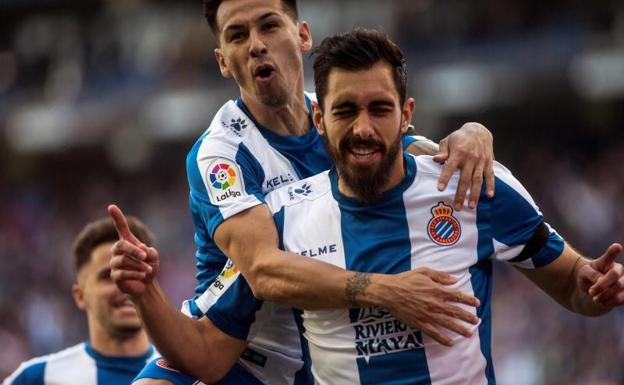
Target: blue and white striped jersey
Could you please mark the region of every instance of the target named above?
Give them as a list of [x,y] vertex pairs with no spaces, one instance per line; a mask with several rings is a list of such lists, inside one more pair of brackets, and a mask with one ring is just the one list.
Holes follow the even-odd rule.
[[[231,266],[225,267],[227,259],[213,241],[214,232],[223,221],[245,210],[265,202],[265,195],[277,188],[329,169],[331,164],[321,137],[314,127],[304,136],[281,136],[260,125],[244,104],[241,98],[225,103],[217,113],[210,126],[194,145],[187,157],[187,174],[190,187],[190,207],[195,230],[197,269],[196,298],[183,303],[183,311],[198,318],[211,306],[211,302],[224,288],[224,281],[239,273]],[[267,384],[290,385],[296,382],[297,373],[302,367],[300,339],[291,310],[281,307],[265,308],[256,317],[271,317],[279,327],[266,326],[255,333],[240,363],[260,380]],[[404,147],[419,139],[407,136],[403,141]],[[306,94],[309,112],[311,100],[316,97],[312,94]],[[236,335],[242,339],[247,339],[246,335]],[[212,319],[219,326],[219,319]]]
[[146,363],[158,355],[151,346],[146,354],[136,357],[115,357],[103,355],[94,350],[89,342],[84,342],[56,353],[32,359],[23,363],[19,366],[17,370],[3,381],[1,385],[129,385]]
[[[382,195],[378,203],[366,204],[345,196],[338,190],[336,173],[332,170],[275,191],[267,196],[285,249],[350,270],[394,274],[422,267],[448,272],[460,279],[453,287],[478,296],[482,305],[477,309],[463,307],[476,312],[482,322],[471,339],[447,331],[456,344],[451,348],[444,347],[419,331],[408,327],[382,308],[347,309],[299,312],[298,323],[304,339],[303,347],[309,375],[317,385],[378,384],[456,385],[495,384],[491,353],[491,300],[493,260],[507,261],[523,268],[539,268],[555,260],[563,252],[563,239],[544,222],[542,214],[521,184],[500,164],[495,164],[496,194],[492,199],[482,196],[475,210],[454,211],[452,205],[459,175],[455,175],[445,192],[438,192],[437,181],[442,168],[428,157],[405,155],[406,175],[402,182]],[[263,320],[256,317],[260,308],[277,306],[254,299],[243,278],[230,279],[206,314],[212,319],[221,319],[220,326],[231,335],[252,335]],[[274,320],[268,319],[272,328],[276,327]]]

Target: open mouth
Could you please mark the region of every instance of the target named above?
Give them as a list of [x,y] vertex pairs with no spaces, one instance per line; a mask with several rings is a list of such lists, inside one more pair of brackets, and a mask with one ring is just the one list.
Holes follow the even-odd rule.
[[254,76],[262,80],[270,78],[271,76],[275,71],[274,67],[270,65],[266,64],[256,67],[256,68],[254,72]]

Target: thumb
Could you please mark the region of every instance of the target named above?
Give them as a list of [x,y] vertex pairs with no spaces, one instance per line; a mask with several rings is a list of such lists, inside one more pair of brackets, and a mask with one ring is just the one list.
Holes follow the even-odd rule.
[[122,240],[128,241],[136,246],[141,246],[142,244],[134,235],[131,231],[125,216],[119,207],[113,204],[108,206],[108,212],[113,221],[119,237]]
[[449,148],[448,141],[445,137],[445,139],[441,140],[439,144],[439,147],[438,152],[433,158],[434,161],[438,163],[444,163],[447,159],[448,161],[449,153]]
[[614,243],[609,247],[605,253],[590,263],[591,267],[604,274],[611,268],[617,256],[622,250],[622,245],[618,244],[619,243]]

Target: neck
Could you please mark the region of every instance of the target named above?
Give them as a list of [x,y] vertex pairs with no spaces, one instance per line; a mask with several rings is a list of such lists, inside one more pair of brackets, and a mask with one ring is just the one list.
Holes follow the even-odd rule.
[[95,328],[90,328],[90,339],[92,347],[99,353],[109,356],[140,356],[146,353],[149,348],[149,341],[147,335],[143,329],[138,332],[127,336],[112,336],[109,334],[102,331],[96,331]]
[[301,91],[297,93],[299,97],[290,99],[286,105],[271,106],[261,103],[257,100],[243,93],[241,95],[243,101],[254,117],[260,124],[276,134],[286,136],[294,135],[295,136],[300,136],[309,132],[311,125],[309,114],[303,91],[303,87],[301,87]]

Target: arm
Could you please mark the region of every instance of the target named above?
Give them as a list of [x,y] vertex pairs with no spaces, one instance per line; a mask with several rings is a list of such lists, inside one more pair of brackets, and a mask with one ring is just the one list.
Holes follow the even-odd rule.
[[480,194],[484,177],[485,177],[487,196],[491,198],[494,194],[493,147],[493,137],[489,130],[479,123],[467,123],[440,141],[439,146],[429,140],[419,140],[412,143],[407,147],[406,151],[414,155],[433,155],[436,162],[445,164],[439,179],[438,187],[440,191],[444,190],[455,171],[460,169],[460,179],[454,201],[455,210],[460,211],[464,203],[469,187],[470,191],[469,208],[474,209],[478,201]]
[[222,332],[206,316],[198,320],[186,316],[171,305],[156,278],[159,265],[159,254],[154,248],[148,248],[131,233],[123,214],[116,206],[110,206],[109,211],[115,222],[120,238],[113,247],[113,256],[111,260],[111,277],[122,291],[129,294],[138,311],[152,341],[159,351],[176,368],[209,384],[219,381],[237,361],[247,345],[246,341],[234,338]]
[[[594,261],[589,260],[583,257],[566,243],[562,254],[553,262],[541,268],[532,270],[518,269],[527,277],[561,305],[574,312],[589,316],[599,316],[609,311],[616,303],[609,306],[596,302],[590,294],[590,286],[596,285],[595,293],[606,292],[609,288],[613,288],[613,294],[608,299],[615,297],[621,297],[619,304],[624,302],[622,283],[624,283],[622,265],[613,263],[616,255],[621,251],[621,245],[613,245],[600,257]],[[607,280],[602,279],[608,275],[616,279]],[[599,271],[603,267],[608,268],[604,274]],[[601,281],[602,287],[596,284]]]
[[472,296],[443,286],[456,282],[450,275],[425,269],[414,270],[397,275],[367,274],[348,271],[314,259],[283,251],[278,248],[278,235],[271,215],[266,205],[260,205],[240,213],[224,221],[216,230],[214,239],[221,250],[233,260],[249,284],[256,297],[305,309],[320,309],[375,306],[380,306],[389,310],[399,319],[411,326],[419,328],[438,341],[447,345],[451,344],[450,338],[438,330],[439,325],[467,336],[471,335],[470,331],[455,321],[459,319],[475,324],[479,321],[475,316],[450,303],[456,302],[478,307],[478,300]]

